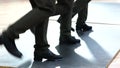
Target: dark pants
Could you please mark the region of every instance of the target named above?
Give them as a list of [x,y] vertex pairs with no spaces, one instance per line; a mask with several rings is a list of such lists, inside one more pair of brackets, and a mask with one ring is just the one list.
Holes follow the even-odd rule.
[[73,18],[78,12],[78,19],[77,17],[76,27],[79,27],[83,25],[83,23],[84,25],[87,18],[88,10],[88,4],[90,0],[78,0],[76,1],[75,1],[73,9],[73,13],[72,16]]
[[[33,5],[33,9],[25,15],[20,19],[10,26],[9,26],[7,30],[2,33],[6,34],[9,38],[14,39],[19,38],[19,34],[24,33],[26,30],[31,29],[32,29],[33,33],[35,33],[36,37],[35,36],[36,40],[39,38],[41,38],[36,42],[38,45],[38,42],[41,43],[41,40],[47,39],[43,37],[46,37],[46,31],[48,23],[49,22],[46,22],[51,15],[53,15],[55,8],[55,0],[30,0],[31,4]],[[42,47],[42,44],[39,46]],[[48,41],[44,41],[45,43]],[[41,34],[40,35],[40,36],[37,35]],[[39,30],[36,30],[37,29]]]
[[[31,29],[32,32],[35,36],[35,43],[34,47],[40,49],[45,49],[49,47],[47,40],[47,34],[48,20],[50,18],[46,18],[48,19],[45,19],[42,21],[39,22],[43,24],[39,24],[32,28]],[[37,7],[35,1],[31,0],[30,1],[31,5],[33,9]]]
[[[71,16],[72,8],[73,0],[57,0],[58,2],[55,6],[55,11],[53,15],[51,16],[58,15],[60,14],[62,18],[61,27],[60,28],[61,32],[60,30],[60,35],[63,36],[63,35],[66,36],[66,35],[69,36],[71,35],[71,28],[70,30],[71,26],[71,20],[72,14]],[[44,48],[42,49],[47,48],[50,46],[46,45],[47,43],[48,45],[47,39],[47,35],[46,37],[47,33],[48,20],[44,21],[41,22],[45,22],[41,25],[37,25],[37,27],[32,28],[36,30],[32,31],[34,32],[36,43],[35,48],[41,48],[39,49]],[[32,4],[32,5],[34,9],[34,4]]]

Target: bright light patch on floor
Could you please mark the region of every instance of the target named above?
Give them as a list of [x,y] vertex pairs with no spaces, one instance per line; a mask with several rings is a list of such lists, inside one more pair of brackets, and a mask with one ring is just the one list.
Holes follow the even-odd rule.
[[[95,60],[94,57],[89,50],[85,43],[81,43],[83,44],[79,47],[75,49],[75,53],[76,53],[85,58],[89,60],[93,60],[91,61]],[[81,42],[82,42],[82,41],[81,40]]]
[[54,67],[56,68],[60,68],[60,66],[56,66],[58,67]]

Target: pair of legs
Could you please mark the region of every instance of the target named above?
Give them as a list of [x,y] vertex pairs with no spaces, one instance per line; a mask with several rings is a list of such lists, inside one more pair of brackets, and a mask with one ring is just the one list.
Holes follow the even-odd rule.
[[[61,59],[61,57],[60,56],[58,56],[52,53],[48,48],[49,46],[46,39],[46,33],[47,33],[47,25],[48,25],[48,20],[51,15],[54,15],[54,12],[56,12],[54,11],[55,10],[55,1],[54,0],[30,0],[31,3],[32,3],[32,5],[35,5],[33,6],[33,9],[24,16],[16,22],[7,28],[7,30],[3,31],[3,33],[0,35],[0,44],[4,44],[5,47],[5,46],[9,53],[11,53],[13,55],[16,56],[16,57],[21,58],[22,57],[22,53],[17,48],[15,43],[15,39],[19,38],[19,34],[24,33],[26,30],[31,29],[31,31],[35,34],[35,40],[36,40],[36,43],[34,47],[35,47],[34,56],[36,57],[34,58],[36,61],[41,61],[42,60],[42,58],[45,58],[49,60],[54,60],[54,59]],[[63,22],[65,22],[66,21],[66,24],[68,24],[68,25],[66,25],[64,24],[63,26],[61,26],[61,30],[62,30],[60,33],[61,33],[62,36],[67,36],[68,37],[68,36],[71,36],[70,27],[71,27],[71,24],[68,24],[69,23],[71,22],[69,21],[71,19],[71,15],[70,16],[71,12],[69,12],[68,14],[61,14],[61,16],[63,16]],[[66,2],[66,4],[65,3],[59,0],[59,3],[60,3],[65,6],[64,9],[66,6],[68,7],[68,9],[71,9],[70,4],[72,3],[72,1],[71,2],[69,0],[65,1]],[[64,28],[66,28],[66,30],[65,29],[63,29],[63,26],[64,26]],[[65,15],[65,17],[66,19],[64,19],[64,15]],[[66,19],[69,19],[67,22]],[[43,31],[42,28],[44,29]],[[70,2],[69,4],[68,2]],[[68,4],[69,6],[67,6]],[[39,26],[41,26],[40,28]],[[44,30],[46,31],[44,32]],[[69,18],[66,17],[69,17]],[[47,23],[44,23],[47,22]],[[39,36],[39,35],[41,35]],[[43,38],[41,39],[41,38]],[[43,42],[44,41],[44,42]]]
[[[57,0],[57,4],[55,6],[55,11],[53,15],[51,16],[58,15],[60,14],[62,18],[60,29],[61,30],[60,33],[60,41],[64,41],[64,40],[61,39],[65,39],[65,41],[65,42],[70,43],[75,43],[79,42],[79,40],[72,37],[71,34],[71,28],[70,30],[71,26],[71,11],[73,10],[71,10],[73,2],[73,0],[67,0],[61,1],[63,0]],[[46,21],[41,21],[43,22],[42,25],[38,25],[30,30],[34,33],[36,39],[36,43],[35,47],[37,48],[41,48],[46,47],[44,48],[48,47],[46,48],[50,47],[48,45],[47,38],[46,34],[47,36],[47,29],[48,23],[48,19],[44,20]],[[32,7],[35,8],[35,3],[30,0]],[[40,46],[40,45],[45,45],[41,47]],[[69,39],[66,39],[67,38]]]
[[[79,40],[74,38],[74,37],[71,36],[71,29],[70,31],[71,25],[71,20],[70,22],[71,18],[71,11],[72,11],[71,9],[73,1],[74,0],[67,0],[61,1],[63,0],[57,0],[58,2],[55,6],[55,11],[53,15],[51,16],[58,15],[60,14],[62,18],[63,21],[61,23],[60,31],[61,29],[60,34],[60,43],[69,43],[71,44],[80,42]],[[34,33],[35,37],[35,43],[36,41],[34,48],[35,46],[34,59],[35,60],[41,60],[40,57],[41,56],[40,53],[41,50],[45,50],[47,47],[48,49],[50,45],[48,44],[47,39],[47,31],[48,23],[48,19],[45,20],[41,22],[43,22],[42,25],[38,25],[30,30]],[[54,54],[50,54],[49,57],[49,58],[51,57],[54,58],[52,57],[57,58],[58,58],[58,56]],[[35,8],[35,3],[30,0],[32,7]],[[46,55],[48,56],[48,52],[46,50]]]
[[78,16],[76,24],[76,30],[80,30],[84,32],[85,31],[87,31],[92,29],[92,27],[87,25],[86,23],[88,11],[88,2],[89,4],[90,0],[78,0],[76,1],[75,1],[73,9],[73,12],[72,17],[74,17],[77,13],[78,15]]
[[65,1],[61,0],[56,0],[59,2],[56,4],[56,8],[54,16],[55,15],[60,14],[61,21],[59,21],[60,23],[60,33],[59,44],[75,44],[80,42],[80,40],[79,39],[75,39],[75,37],[71,36],[71,23],[72,13],[73,1],[75,0],[63,0]]
[[[45,58],[52,61],[57,59],[61,59],[62,57],[58,55],[56,55],[53,53],[48,49],[50,46],[47,41],[47,32],[48,22],[49,16],[48,18],[43,20],[44,21],[41,21],[39,22],[43,24],[39,24],[34,27],[31,28],[32,33],[35,35],[35,42],[34,49],[35,47],[34,54],[34,60],[37,61],[42,61],[42,58]],[[37,5],[36,1],[32,0],[30,0],[31,5],[33,9],[36,8],[38,7],[35,5]]]
[[[22,53],[18,50],[15,43],[15,39],[19,38],[19,34],[24,33],[26,30],[31,29],[33,30],[33,34],[34,33],[37,35],[38,34],[37,32],[36,27],[43,26],[45,24],[46,24],[46,26],[40,28],[40,30],[42,30],[42,28],[46,28],[47,25],[48,23],[44,23],[44,21],[47,21],[50,16],[54,13],[55,5],[55,0],[31,0],[31,1],[35,6],[35,7],[20,19],[13,24],[11,25],[4,31],[3,32],[0,36],[0,44],[4,44],[5,48],[9,51],[8,52],[17,57],[20,58],[22,57]],[[48,60],[61,59],[61,57],[53,54],[53,53],[49,51],[48,47],[50,46],[48,45],[46,46],[42,45],[42,39],[38,38],[41,40],[39,40],[41,44],[38,46],[36,46],[39,43],[36,43],[35,47],[35,53],[39,58],[40,62],[42,59],[43,58],[47,58]],[[45,34],[42,34],[43,31],[40,32],[39,34],[44,35]],[[38,40],[37,36],[36,37],[36,40]],[[42,48],[37,48],[37,47],[41,47]],[[52,53],[52,57],[51,55]]]
[[[88,11],[88,2],[89,4],[90,0],[76,0],[74,3],[72,13],[72,17],[74,17],[77,13],[78,15],[78,16],[76,24],[76,30],[80,30],[84,32],[85,31],[91,30],[92,28],[92,27],[87,25],[86,23]],[[61,20],[61,16],[58,20],[59,23]],[[74,31],[74,30],[72,27],[71,29]]]

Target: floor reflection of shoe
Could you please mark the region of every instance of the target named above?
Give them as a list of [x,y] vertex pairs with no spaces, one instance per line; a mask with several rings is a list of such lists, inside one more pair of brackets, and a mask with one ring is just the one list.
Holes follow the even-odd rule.
[[48,49],[43,52],[39,50],[37,50],[39,51],[35,50],[34,55],[34,61],[42,61],[43,58],[47,59],[48,61],[52,61],[61,60],[63,57],[59,55],[57,55],[53,53]]
[[68,36],[64,37],[60,37],[60,41],[59,44],[73,44],[80,43],[80,40],[75,38],[76,37],[71,36]]
[[84,25],[77,27],[76,26],[76,30],[80,30],[84,32],[87,31],[92,30],[92,26],[89,26],[85,24]]
[[9,53],[16,57],[21,58],[22,57],[22,53],[18,50],[15,44],[14,39],[10,39],[6,36],[5,35],[1,35],[0,38],[0,44],[3,44]]

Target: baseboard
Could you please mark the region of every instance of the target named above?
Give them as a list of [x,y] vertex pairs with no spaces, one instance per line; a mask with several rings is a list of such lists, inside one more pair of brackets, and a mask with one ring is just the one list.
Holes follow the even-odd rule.
[[110,62],[107,66],[106,68],[120,68],[120,50],[118,50],[118,51]]

